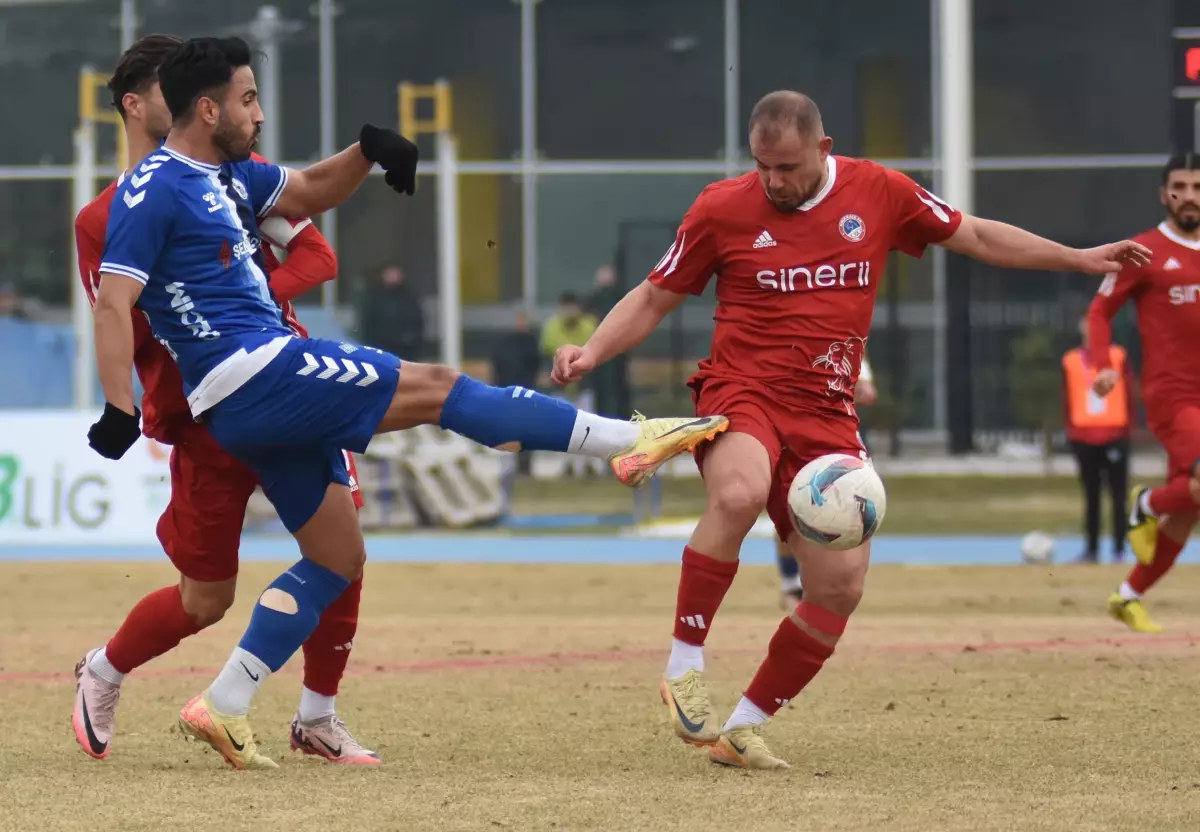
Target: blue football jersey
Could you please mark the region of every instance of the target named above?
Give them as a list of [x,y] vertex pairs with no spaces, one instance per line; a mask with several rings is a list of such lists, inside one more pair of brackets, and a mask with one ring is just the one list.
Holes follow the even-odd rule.
[[177,361],[192,410],[196,415],[231,393],[269,362],[291,335],[270,292],[256,221],[270,211],[286,186],[288,172],[279,166],[251,161],[216,166],[198,162],[163,147],[134,167],[118,189],[111,206],[101,272],[126,276],[145,284],[136,306],[146,314],[153,333]]

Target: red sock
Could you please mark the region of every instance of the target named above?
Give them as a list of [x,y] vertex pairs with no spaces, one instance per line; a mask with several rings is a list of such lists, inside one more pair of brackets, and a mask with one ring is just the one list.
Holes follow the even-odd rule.
[[727,562],[719,561],[697,552],[689,547],[685,547],[677,596],[676,619],[674,626],[674,639],[697,646],[703,645],[714,617],[737,572],[738,561]]
[[1190,475],[1183,475],[1174,479],[1162,486],[1152,489],[1149,496],[1149,503],[1155,514],[1160,517],[1172,514],[1195,511],[1197,507],[1196,503],[1192,497],[1189,489]]
[[1146,592],[1170,570],[1185,545],[1173,540],[1159,532],[1156,537],[1155,554],[1153,561],[1147,566],[1137,563],[1130,572],[1127,581],[1130,586],[1135,592],[1142,594]]
[[304,686],[313,692],[326,696],[336,696],[350,655],[357,627],[362,586],[361,577],[349,585],[339,598],[325,610],[315,630],[303,645],[304,661]]
[[127,673],[174,648],[185,638],[200,631],[184,610],[179,585],[174,585],[154,591],[142,598],[129,613],[121,626],[106,645],[105,654],[109,662],[118,672]]
[[[802,629],[789,617],[782,620],[769,645],[768,654],[744,694],[745,698],[769,715],[773,715],[806,687],[817,674],[834,651],[833,647],[824,644]],[[803,600],[795,613],[803,620],[818,631],[840,636],[846,624],[846,619]]]

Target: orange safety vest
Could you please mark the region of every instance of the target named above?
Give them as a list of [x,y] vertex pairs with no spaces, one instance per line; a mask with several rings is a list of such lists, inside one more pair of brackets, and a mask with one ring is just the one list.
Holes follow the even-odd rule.
[[1105,397],[1098,396],[1091,387],[1099,371],[1088,365],[1082,349],[1073,349],[1063,356],[1062,363],[1066,377],[1066,391],[1072,426],[1080,428],[1115,428],[1127,426],[1129,422],[1128,401],[1125,378],[1126,351],[1116,344],[1109,347],[1110,364],[1118,375],[1118,380],[1112,391]]

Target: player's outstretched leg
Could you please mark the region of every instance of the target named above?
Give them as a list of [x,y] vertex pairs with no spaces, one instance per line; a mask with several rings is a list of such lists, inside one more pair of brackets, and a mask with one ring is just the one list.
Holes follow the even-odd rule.
[[603,417],[577,408],[567,402],[520,387],[496,388],[444,366],[403,362],[393,400],[378,429],[379,433],[405,429],[422,424],[436,424],[486,446],[506,450],[534,450],[555,451],[606,459],[622,484],[638,487],[671,458],[688,451],[726,429],[728,421],[722,416],[651,419],[638,418],[632,422]]
[[769,719],[807,686],[833,654],[836,646],[861,598],[869,560],[870,543],[845,552],[824,550],[792,533],[787,542],[801,563],[806,582],[804,599],[790,616],[782,620],[770,642],[767,656],[722,730],[720,740],[710,748],[710,759],[715,763],[752,769],[788,769],[789,764],[769,751],[762,732]]
[[360,576],[323,613],[316,629],[303,645],[304,665],[304,682],[298,709],[291,725],[290,745],[293,750],[321,757],[333,763],[347,765],[378,765],[381,761],[376,752],[366,748],[351,734],[336,712],[336,696],[349,658],[357,628],[362,581]]
[[793,556],[785,541],[777,538],[776,545],[777,568],[780,578],[780,587],[781,605],[785,610],[793,607],[803,599],[803,590],[799,564]]
[[213,435],[227,450],[243,456],[255,449],[326,445],[363,453],[373,435],[434,424],[494,449],[558,451],[606,459],[622,483],[638,487],[671,458],[690,450],[728,428],[728,420],[722,415],[668,419],[641,419],[631,422],[602,417],[522,387],[494,388],[446,366],[406,362],[382,351],[319,339],[292,339],[269,365],[205,415]]
[[707,495],[706,508],[683,553],[670,655],[659,690],[675,735],[691,745],[709,745],[720,737],[720,728],[706,685],[703,646],[718,610],[737,572],[740,546],[766,505],[772,478],[771,456],[760,441],[747,433],[730,432],[705,448],[700,461]]
[[1153,560],[1148,564],[1136,563],[1124,581],[1108,600],[1108,611],[1111,617],[1125,624],[1134,632],[1151,633],[1161,632],[1162,627],[1152,620],[1143,602],[1143,595],[1171,569],[1200,517],[1195,511],[1174,514],[1165,517],[1157,525]]

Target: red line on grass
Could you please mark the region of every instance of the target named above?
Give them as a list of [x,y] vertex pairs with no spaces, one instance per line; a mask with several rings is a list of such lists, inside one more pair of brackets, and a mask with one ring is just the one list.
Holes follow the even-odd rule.
[[[517,667],[549,667],[565,665],[662,659],[666,651],[659,649],[551,652],[544,654],[454,657],[352,667],[347,667],[347,675],[358,676],[378,674],[432,672]],[[859,647],[865,652],[895,654],[952,652],[957,653],[1015,651],[1045,652],[1096,647],[1127,647],[1150,648],[1200,644],[1200,634],[1176,634],[1176,635],[1112,637],[1089,639],[1061,639],[966,643],[904,643]],[[16,672],[0,672],[0,683],[39,682],[65,683],[75,681],[70,672]],[[180,678],[216,676],[216,668],[139,669],[137,676],[141,678]],[[765,647],[721,649],[715,653],[726,655],[765,654]]]

